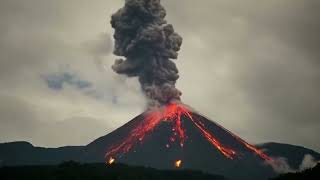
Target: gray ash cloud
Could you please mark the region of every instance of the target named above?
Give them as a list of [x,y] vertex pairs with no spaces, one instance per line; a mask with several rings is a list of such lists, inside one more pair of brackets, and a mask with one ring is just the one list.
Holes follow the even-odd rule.
[[181,93],[175,86],[176,82],[179,77],[177,68],[172,59],[177,59],[179,50],[182,43],[182,37],[174,31],[173,25],[167,23],[165,19],[166,13],[164,7],[160,4],[160,0],[125,0],[125,6],[112,15],[111,24],[115,31],[114,34],[115,43],[114,48],[114,54],[118,56],[122,56],[126,59],[117,59],[112,67],[115,72],[119,74],[123,74],[129,77],[138,77],[142,89],[149,101],[149,106],[157,106],[180,100]]

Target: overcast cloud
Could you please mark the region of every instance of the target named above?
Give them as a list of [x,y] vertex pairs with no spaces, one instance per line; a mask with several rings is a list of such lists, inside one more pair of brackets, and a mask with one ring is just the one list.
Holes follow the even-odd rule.
[[[319,137],[320,127],[320,60],[320,25],[319,16],[320,2],[316,0],[267,0],[263,1],[247,0],[162,0],[167,10],[167,19],[185,39],[177,63],[181,77],[176,85],[183,93],[182,98],[184,102],[252,143],[259,143],[272,141],[302,145],[320,151]],[[28,140],[36,145],[53,147],[67,145],[82,145],[117,128],[143,111],[145,107],[145,101],[136,80],[119,76],[109,69],[115,58],[112,54],[112,31],[109,23],[110,15],[122,6],[123,1],[115,0],[27,0],[1,0],[0,8],[0,141]]]

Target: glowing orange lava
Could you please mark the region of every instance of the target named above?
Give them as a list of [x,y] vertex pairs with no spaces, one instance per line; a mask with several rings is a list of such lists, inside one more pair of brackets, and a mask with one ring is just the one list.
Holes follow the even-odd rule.
[[175,166],[176,168],[180,168],[182,164],[182,160],[178,160],[176,161],[175,162]]
[[[115,157],[120,154],[126,153],[133,149],[134,146],[139,143],[143,143],[145,136],[151,133],[155,128],[159,124],[164,121],[171,122],[173,127],[172,128],[172,136],[170,137],[166,146],[168,148],[170,147],[170,143],[174,143],[178,140],[182,149],[187,138],[185,130],[182,126],[182,121],[181,117],[184,116],[194,124],[211,145],[221,152],[225,157],[230,159],[234,159],[238,154],[235,150],[225,146],[210,132],[206,128],[204,124],[200,121],[192,116],[192,112],[188,108],[181,104],[176,103],[172,103],[160,109],[146,113],[144,118],[142,122],[137,125],[122,142],[116,145],[111,147],[106,153],[105,157]],[[217,124],[217,125],[228,133],[241,143],[247,148],[264,159],[269,161],[273,160],[263,152],[252,145],[246,142],[239,137]],[[175,162],[175,165],[179,164],[179,168],[182,162],[183,161],[179,160]]]
[[258,155],[262,158],[267,161],[273,161],[273,159],[267,155],[267,154],[262,151],[258,149],[254,146],[248,143],[244,140],[242,139],[238,136],[234,134],[230,131],[226,129],[218,124],[216,125],[218,126],[227,132],[232,136],[238,140],[238,141],[244,145],[249,149]]
[[230,159],[233,159],[236,154],[237,153],[233,150],[229,148],[224,147],[214,136],[205,129],[204,125],[198,122],[197,122],[192,118],[190,118],[192,121],[201,132],[208,141],[213,145],[225,156]]
[[114,163],[115,161],[115,159],[111,157],[110,157],[107,163],[110,165]]

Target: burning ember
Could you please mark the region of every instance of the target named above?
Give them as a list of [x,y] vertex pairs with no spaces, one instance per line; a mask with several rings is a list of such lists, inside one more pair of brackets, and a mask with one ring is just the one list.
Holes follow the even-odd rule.
[[115,161],[115,159],[111,157],[110,157],[107,163],[108,164],[110,165],[114,163]]
[[176,161],[175,162],[175,166],[176,168],[180,168],[182,165],[182,160],[178,160]]
[[[138,144],[144,142],[145,136],[149,134],[162,122],[170,122],[172,125],[172,134],[169,138],[166,147],[169,148],[171,144],[178,141],[182,149],[184,145],[188,138],[185,130],[182,125],[182,116],[186,117],[186,120],[190,120],[199,131],[206,140],[215,148],[228,159],[233,159],[241,155],[235,150],[226,146],[216,138],[212,132],[208,131],[204,124],[193,116],[192,112],[185,106],[181,104],[176,103],[172,103],[164,107],[155,111],[148,112],[144,117],[144,120],[133,129],[129,134],[122,142],[111,147],[107,152],[105,156],[106,158],[110,157],[115,157],[122,154],[126,153],[130,151]],[[235,135],[229,131],[220,126],[219,126],[233,137],[246,148],[259,156],[264,160],[271,161],[272,159],[267,155],[263,152],[252,145],[246,142],[239,137]],[[181,163],[181,159],[175,162],[176,167],[180,167]],[[114,159],[110,158],[109,163],[113,163]]]

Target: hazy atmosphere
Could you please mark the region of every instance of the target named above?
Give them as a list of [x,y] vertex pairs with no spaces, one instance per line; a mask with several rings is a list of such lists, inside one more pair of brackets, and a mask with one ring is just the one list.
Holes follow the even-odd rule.
[[[260,143],[273,141],[301,145],[320,151],[320,95],[320,23],[319,18],[320,0],[268,0],[263,1],[249,0],[161,0],[167,11],[167,20],[174,25],[175,29],[183,38],[183,43],[176,62],[180,72],[180,78],[177,82],[177,88],[182,91],[182,101],[208,117],[252,143]],[[112,30],[110,24],[110,16],[123,5],[124,1],[112,0],[0,0],[0,142],[19,141],[28,141],[38,146],[53,147],[68,145],[85,145],[121,126],[145,110],[146,102],[137,79],[127,79],[116,74],[111,68],[115,58],[112,53],[113,45]]]

